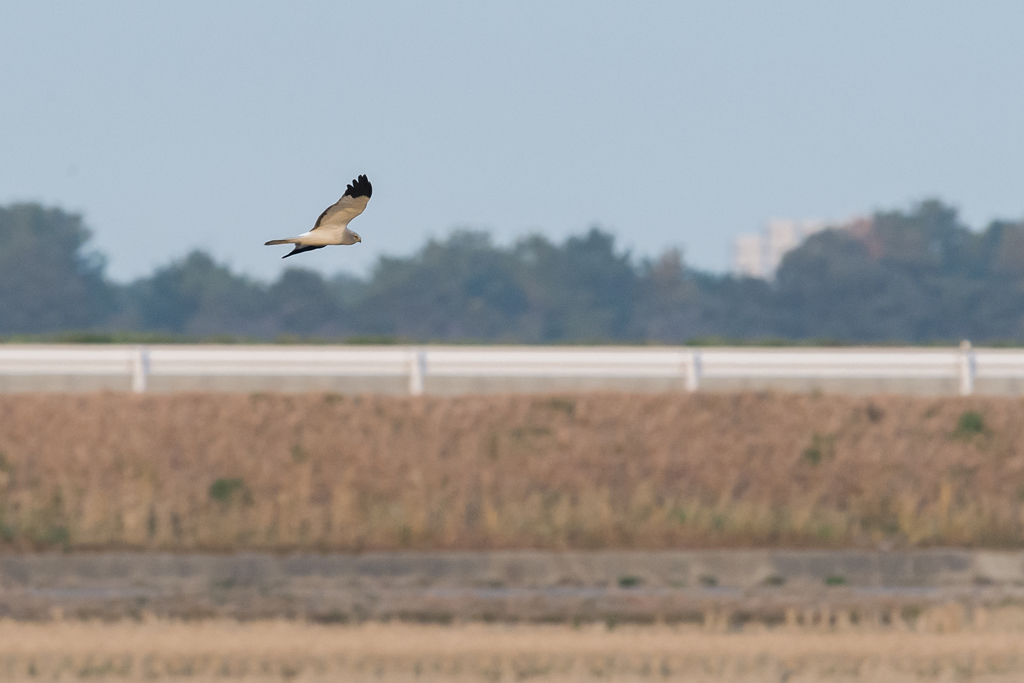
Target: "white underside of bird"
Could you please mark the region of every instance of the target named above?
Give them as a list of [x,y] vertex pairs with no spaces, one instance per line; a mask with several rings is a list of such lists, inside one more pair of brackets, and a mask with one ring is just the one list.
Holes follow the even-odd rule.
[[309,231],[300,235],[282,240],[274,240],[273,243],[285,243],[322,246],[337,245],[350,245],[362,241],[358,234],[343,226]]
[[311,230],[298,236],[282,239],[270,240],[264,245],[294,244],[294,249],[282,258],[332,245],[350,245],[361,242],[361,236],[347,228],[349,222],[363,212],[372,194],[372,186],[365,175],[360,175],[348,185],[341,199],[322,213]]

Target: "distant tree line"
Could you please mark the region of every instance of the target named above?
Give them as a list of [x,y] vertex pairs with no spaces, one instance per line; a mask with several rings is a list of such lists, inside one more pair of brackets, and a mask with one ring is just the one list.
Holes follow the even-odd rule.
[[108,280],[103,256],[88,249],[89,232],[80,216],[31,203],[0,208],[0,335],[142,334],[195,339],[384,339],[417,341],[558,342],[681,342],[709,340],[877,342],[1024,341],[1024,222],[995,221],[978,233],[961,223],[955,210],[934,199],[904,211],[879,212],[856,231],[832,229],[814,235],[784,258],[773,281],[712,274],[686,267],[679,251],[668,251],[655,259],[637,259],[616,247],[613,235],[596,228],[558,243],[536,234],[508,246],[495,245],[485,232],[459,231],[442,240],[431,240],[412,257],[382,257],[367,279],[341,274],[327,278],[303,268],[291,268],[270,284],[235,273],[199,250],[127,285]]

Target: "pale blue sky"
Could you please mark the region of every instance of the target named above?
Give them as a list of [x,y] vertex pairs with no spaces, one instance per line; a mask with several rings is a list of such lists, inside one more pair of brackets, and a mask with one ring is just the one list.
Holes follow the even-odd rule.
[[[756,230],[771,217],[840,219],[937,195],[957,206],[972,225],[1024,213],[1024,3],[911,1],[385,3],[289,2],[31,2],[0,4],[0,203],[33,199],[84,213],[115,279],[134,278],[199,246],[243,272],[270,279],[287,265],[365,272],[381,253],[406,254],[457,226],[489,229],[503,242],[535,230],[557,239],[600,223],[640,255],[678,245],[696,267],[724,270],[734,234]],[[368,173],[375,191],[367,211],[352,224],[365,241],[280,261],[284,248],[262,247],[265,240],[304,232],[357,173]]]

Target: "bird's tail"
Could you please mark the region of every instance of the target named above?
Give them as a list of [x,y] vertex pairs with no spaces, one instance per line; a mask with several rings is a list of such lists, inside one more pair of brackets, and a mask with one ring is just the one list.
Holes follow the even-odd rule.
[[294,238],[289,238],[287,239],[278,239],[272,240],[265,242],[265,246],[286,244],[295,243],[298,241]]

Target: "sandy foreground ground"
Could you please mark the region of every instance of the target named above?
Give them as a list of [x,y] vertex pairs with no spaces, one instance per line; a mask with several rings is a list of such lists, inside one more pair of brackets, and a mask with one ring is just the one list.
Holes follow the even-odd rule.
[[1024,631],[980,629],[943,633],[890,629],[842,629],[820,630],[785,627],[718,633],[691,627],[647,626],[609,627],[605,625],[567,626],[470,624],[446,626],[373,623],[357,626],[316,625],[292,621],[231,622],[227,621],[176,622],[149,619],[114,623],[63,621],[39,623],[0,621],[0,680],[89,680],[390,681],[635,681],[646,680],[725,681],[1024,681]]

